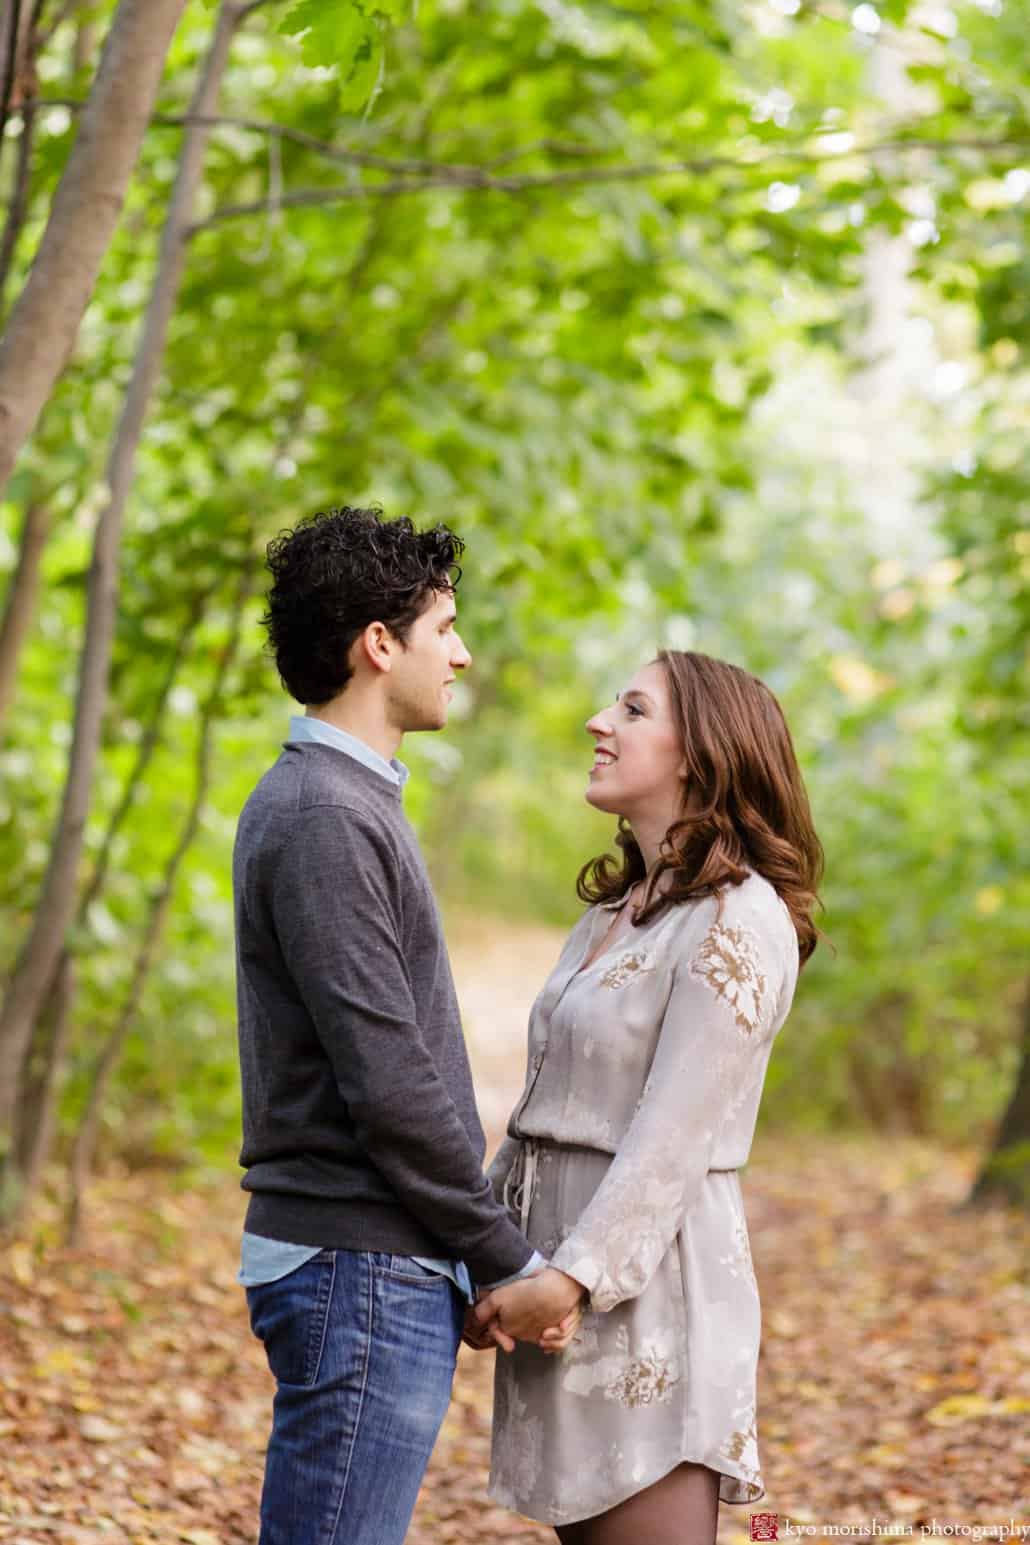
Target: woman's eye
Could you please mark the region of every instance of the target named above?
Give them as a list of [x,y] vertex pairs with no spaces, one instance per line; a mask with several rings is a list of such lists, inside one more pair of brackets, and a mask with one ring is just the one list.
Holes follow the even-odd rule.
[[633,716],[641,716],[642,710],[634,704],[630,703],[625,705],[628,713]]

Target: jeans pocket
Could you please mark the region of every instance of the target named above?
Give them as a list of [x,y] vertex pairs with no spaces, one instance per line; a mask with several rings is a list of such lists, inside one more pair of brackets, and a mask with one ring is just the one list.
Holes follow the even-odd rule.
[[336,1272],[335,1252],[323,1251],[280,1280],[245,1288],[252,1332],[264,1345],[270,1370],[279,1383],[308,1388],[317,1380],[323,1352]]
[[423,1266],[410,1255],[382,1253],[374,1253],[372,1259],[376,1266],[390,1276],[413,1284],[431,1286],[437,1283],[446,1283],[451,1280],[448,1274]]

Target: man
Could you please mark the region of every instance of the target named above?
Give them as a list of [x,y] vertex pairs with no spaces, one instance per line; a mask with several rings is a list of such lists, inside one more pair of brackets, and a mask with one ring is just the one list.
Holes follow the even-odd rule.
[[[395,757],[405,732],[443,728],[454,680],[471,658],[455,629],[461,541],[442,525],[418,533],[408,519],[384,522],[378,511],[346,508],[307,519],[269,544],[272,579],[266,623],[282,683],[308,712],[293,719],[281,754],[250,795],[240,818],[233,858],[245,1187],[250,1193],[239,1269],[251,1319],[277,1383],[261,1504],[261,1545],[400,1545],[448,1402],[458,1346],[467,1319],[470,1344],[483,1344],[471,1307],[476,1292],[538,1272],[546,1265],[495,1200],[482,1168],[484,1144],[439,916],[418,846],[400,803],[407,770]],[[571,1336],[578,1311],[550,1335]],[[495,1325],[492,1338],[509,1350],[514,1343]]]

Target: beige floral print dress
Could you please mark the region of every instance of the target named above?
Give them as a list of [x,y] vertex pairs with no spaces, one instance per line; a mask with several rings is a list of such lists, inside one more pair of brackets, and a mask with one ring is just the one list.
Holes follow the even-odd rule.
[[534,1246],[590,1290],[590,1307],[566,1352],[550,1356],[528,1342],[496,1358],[490,1497],[531,1518],[554,1525],[595,1516],[656,1481],[686,1460],[720,1471],[720,1500],[748,1504],[764,1496],[756,1433],[756,1382],[761,1316],[738,1172],[749,1156],[770,1051],[790,1008],[799,969],[797,937],[786,907],[769,881],[750,870],[744,881],[711,897],[674,906],[592,958],[623,902],[594,906],[578,921],[530,1014],[527,1080],[489,1174],[496,1195],[509,1206]]

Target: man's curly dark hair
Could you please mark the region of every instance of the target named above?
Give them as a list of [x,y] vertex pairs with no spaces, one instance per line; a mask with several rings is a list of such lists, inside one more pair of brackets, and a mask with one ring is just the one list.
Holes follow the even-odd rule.
[[381,509],[342,507],[305,517],[294,529],[282,531],[267,547],[267,564],[274,578],[263,620],[284,688],[304,706],[324,704],[341,692],[353,673],[347,659],[352,643],[371,622],[380,621],[404,644],[413,623],[431,601],[433,593],[453,590],[462,575],[458,562],[466,544],[442,523],[419,532],[408,517],[384,521]]

